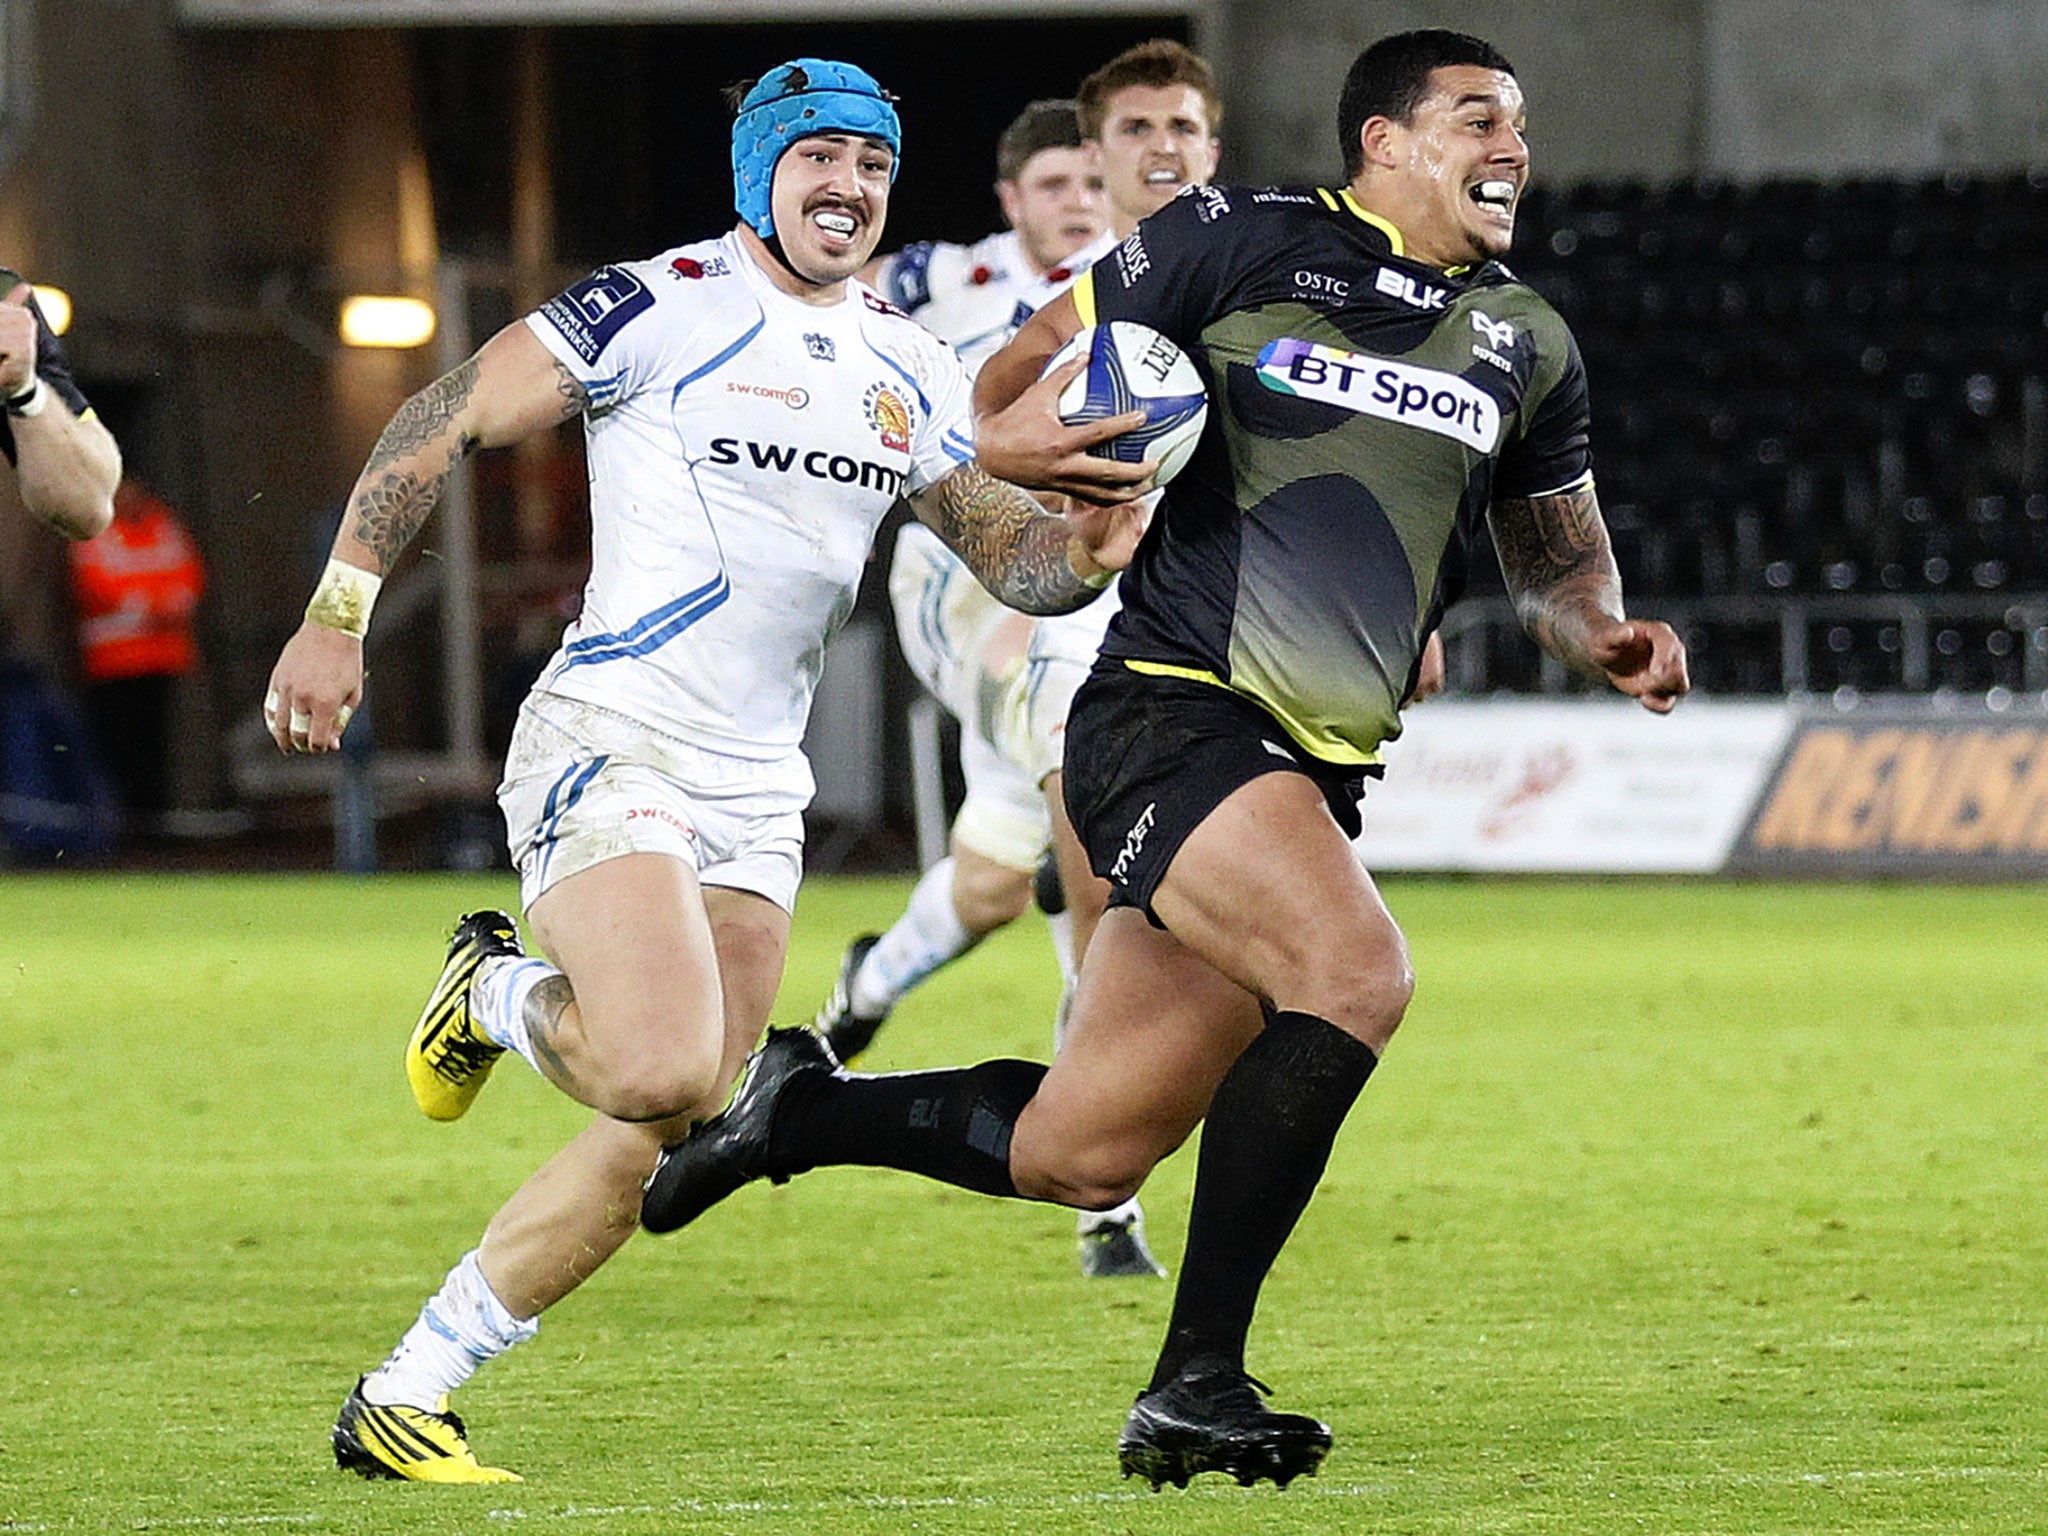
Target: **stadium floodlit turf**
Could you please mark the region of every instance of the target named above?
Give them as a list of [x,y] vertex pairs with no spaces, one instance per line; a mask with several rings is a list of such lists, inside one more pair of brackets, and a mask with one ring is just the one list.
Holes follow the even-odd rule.
[[[1165,1321],[1168,1286],[1079,1279],[1067,1213],[961,1195],[887,1172],[837,1170],[746,1192],[673,1241],[640,1240],[460,1398],[483,1459],[523,1471],[525,1485],[466,1489],[365,1483],[334,1470],[324,1440],[335,1409],[518,1180],[580,1123],[580,1113],[509,1060],[465,1121],[436,1126],[412,1108],[398,1054],[457,912],[512,899],[510,880],[136,879],[0,878],[0,1531],[700,1533],[1568,1533],[2019,1532],[2048,1530],[2047,894],[2037,889],[1601,883],[1388,882],[1422,977],[1407,1029],[1346,1129],[1318,1200],[1270,1283],[1250,1362],[1283,1407],[1320,1413],[1337,1434],[1322,1476],[1279,1494],[1212,1479],[1157,1495],[1115,1477],[1114,1435]],[[1055,987],[1034,919],[937,978],[884,1032],[869,1065],[894,1067],[1043,1050]],[[804,1019],[829,986],[844,938],[895,914],[905,883],[814,881],[805,891],[779,1020]],[[1147,1189],[1155,1246],[1177,1264],[1192,1159],[1184,1152]]]

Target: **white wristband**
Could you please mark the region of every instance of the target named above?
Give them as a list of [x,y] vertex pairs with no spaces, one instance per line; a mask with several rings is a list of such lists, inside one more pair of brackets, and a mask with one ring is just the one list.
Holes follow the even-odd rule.
[[362,640],[366,635],[373,606],[381,586],[381,577],[362,568],[331,557],[305,611],[306,622],[343,632]]
[[19,417],[33,417],[42,413],[46,406],[49,392],[40,374],[33,374],[31,386],[21,394],[5,400],[4,405],[9,414]]

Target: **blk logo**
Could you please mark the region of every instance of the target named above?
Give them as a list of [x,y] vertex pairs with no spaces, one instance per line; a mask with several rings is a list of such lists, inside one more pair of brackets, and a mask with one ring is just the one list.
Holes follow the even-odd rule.
[[1430,311],[1444,308],[1448,300],[1448,290],[1420,282],[1411,275],[1381,266],[1376,276],[1374,285],[1377,291],[1421,310]]

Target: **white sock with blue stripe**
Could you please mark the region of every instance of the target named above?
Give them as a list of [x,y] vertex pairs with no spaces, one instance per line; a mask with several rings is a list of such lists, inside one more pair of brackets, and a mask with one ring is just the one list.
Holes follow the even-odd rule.
[[851,980],[849,996],[853,1012],[866,1019],[884,1015],[907,993],[933,972],[965,951],[978,939],[960,921],[953,899],[954,859],[950,855],[932,866],[916,886],[904,913],[869,952]]
[[522,1320],[513,1317],[482,1275],[474,1249],[450,1271],[441,1289],[428,1302],[386,1361],[363,1380],[364,1399],[378,1405],[403,1404],[439,1412],[442,1398],[464,1384],[482,1364],[538,1332],[539,1318]]
[[477,1024],[492,1042],[517,1052],[539,1072],[542,1068],[534,1054],[526,1011],[527,1000],[535,987],[547,980],[565,974],[541,958],[506,956],[489,959],[479,968],[472,984],[472,1005]]

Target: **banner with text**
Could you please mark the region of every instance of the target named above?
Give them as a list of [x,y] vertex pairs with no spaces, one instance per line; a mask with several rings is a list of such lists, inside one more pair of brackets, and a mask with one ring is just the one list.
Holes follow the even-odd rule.
[[1439,699],[1409,711],[1404,735],[1386,748],[1387,778],[1368,788],[1358,849],[1370,869],[1423,871],[1711,873],[1722,869],[1795,729],[1799,716],[1791,704],[1687,701],[1670,716],[1658,717],[1627,701],[1472,701]]
[[1859,711],[1852,717],[1808,716],[1743,833],[1732,867],[1750,874],[1846,873],[1921,874],[1945,878],[2006,877],[2048,873],[2048,722],[2037,716],[2014,719],[1983,710],[1961,713]]

